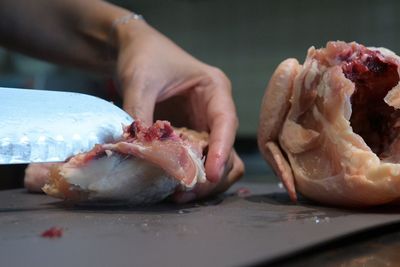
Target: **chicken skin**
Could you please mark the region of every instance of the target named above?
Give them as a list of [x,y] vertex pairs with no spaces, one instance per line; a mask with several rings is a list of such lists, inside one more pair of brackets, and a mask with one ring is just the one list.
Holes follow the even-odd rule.
[[338,42],[328,42],[325,48],[320,49],[310,48],[304,63],[300,65],[296,59],[287,59],[279,65],[272,76],[265,93],[261,108],[258,135],[258,142],[261,153],[282,181],[292,201],[297,201],[297,192],[308,198],[324,204],[352,207],[361,207],[377,205],[393,202],[400,198],[400,98],[399,74],[400,58],[392,52],[384,48],[369,48],[356,43]]

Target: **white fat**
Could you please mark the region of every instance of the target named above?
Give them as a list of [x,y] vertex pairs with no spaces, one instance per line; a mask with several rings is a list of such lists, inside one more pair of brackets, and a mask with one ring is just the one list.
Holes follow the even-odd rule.
[[186,148],[188,149],[189,156],[191,157],[195,164],[196,168],[196,176],[195,178],[190,185],[185,185],[185,190],[189,190],[193,188],[197,183],[202,183],[206,182],[206,176],[204,166],[204,159],[202,159],[198,156],[196,152],[194,152],[190,147]]
[[399,166],[397,165],[392,166],[390,169],[392,177],[393,176],[399,176],[400,172]]
[[389,106],[391,106],[396,109],[400,109],[400,85],[399,83],[389,91],[385,97],[384,100]]
[[79,168],[69,164],[65,164],[62,168],[60,172],[67,182],[79,186],[81,190],[89,192],[89,200],[120,200],[127,201],[134,204],[151,203],[161,201],[169,195],[173,193],[179,182],[171,178],[161,169],[154,165],[134,157],[122,156],[114,152],[112,155],[91,161],[88,165]]
[[328,79],[329,79],[328,74],[327,76],[324,72],[322,79],[322,81],[318,84],[317,89],[317,94],[319,97],[328,98],[331,90]]

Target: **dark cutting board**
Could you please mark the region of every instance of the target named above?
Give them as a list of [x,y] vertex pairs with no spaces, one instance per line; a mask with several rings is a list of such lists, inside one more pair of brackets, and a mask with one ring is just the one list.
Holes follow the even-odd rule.
[[[43,195],[26,193],[24,189],[0,191],[0,256],[1,266],[87,266],[244,266],[272,260],[333,239],[376,227],[400,221],[400,209],[396,207],[384,207],[359,211],[324,207],[303,200],[298,206],[291,204],[286,194],[277,184],[241,182],[237,184],[226,195],[206,201],[180,206],[166,203],[148,207],[127,207],[121,206],[95,207],[67,207],[57,200]],[[53,226],[64,228],[62,238],[50,239],[41,237],[40,233]]]

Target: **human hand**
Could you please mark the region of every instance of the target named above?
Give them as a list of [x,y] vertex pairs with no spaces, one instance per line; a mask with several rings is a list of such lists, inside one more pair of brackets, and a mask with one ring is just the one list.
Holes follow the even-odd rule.
[[142,21],[133,20],[133,22],[117,26],[117,45],[118,49],[117,72],[124,100],[123,106],[125,110],[135,118],[143,121],[149,125],[156,119],[167,119],[175,126],[179,127],[183,126],[196,130],[209,132],[209,147],[205,165],[207,178],[207,182],[198,186],[190,192],[177,192],[173,198],[176,202],[185,202],[225,190],[243,174],[244,166],[241,160],[233,149],[233,145],[238,122],[231,92],[231,86],[230,82],[223,72],[216,68],[202,63],[184,51],[167,38]]

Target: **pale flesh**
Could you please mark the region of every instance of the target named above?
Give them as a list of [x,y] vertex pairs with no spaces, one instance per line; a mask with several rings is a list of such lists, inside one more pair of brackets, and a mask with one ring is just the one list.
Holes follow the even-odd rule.
[[[76,202],[99,201],[125,202],[131,204],[146,204],[158,202],[177,191],[191,190],[198,183],[204,183],[206,180],[204,168],[204,151],[208,144],[208,134],[200,133],[183,128],[175,130],[167,121],[158,121],[148,128],[137,120],[131,125],[124,128],[124,134],[118,142],[109,144],[96,145],[91,151],[74,156],[64,163],[53,165],[46,178],[46,183],[43,188],[44,192],[52,196]],[[40,176],[43,172],[39,172],[35,175],[35,170],[42,169],[47,166],[40,165],[36,167],[32,165],[26,175]]]
[[293,201],[297,199],[296,192],[316,201],[327,204],[353,207],[378,205],[396,201],[400,196],[400,115],[398,109],[400,105],[399,69],[400,59],[387,49],[367,48],[356,43],[329,42],[326,48],[320,49],[310,48],[303,66],[294,59],[289,59],[280,64],[271,79],[263,99],[258,136],[260,151],[281,179]]

